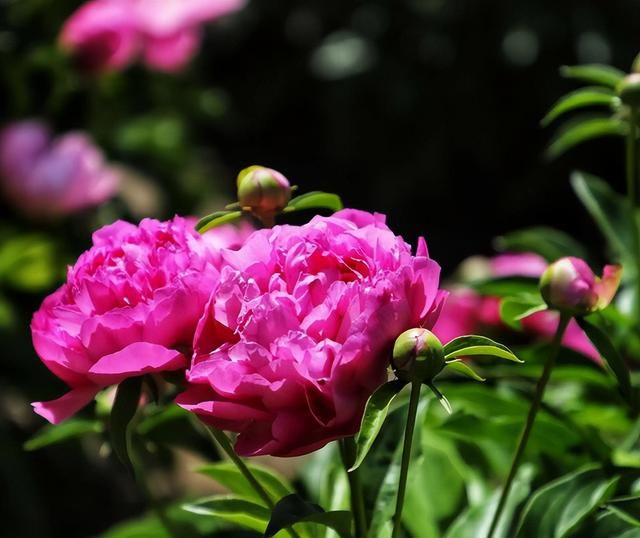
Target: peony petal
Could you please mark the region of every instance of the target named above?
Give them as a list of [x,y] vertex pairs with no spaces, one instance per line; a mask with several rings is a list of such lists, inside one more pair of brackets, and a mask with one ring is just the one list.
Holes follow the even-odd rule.
[[73,415],[93,400],[95,396],[102,388],[98,386],[86,386],[73,389],[58,399],[45,402],[33,402],[32,405],[35,412],[53,424],[57,424],[65,420]]
[[618,289],[621,280],[622,266],[615,264],[617,265],[606,265],[603,270],[603,275],[601,280],[596,283],[596,291],[598,298],[597,308],[602,309],[608,306],[613,299]]
[[178,370],[187,366],[188,362],[184,355],[178,351],[166,348],[162,346],[145,342],[136,342],[119,351],[103,357],[96,362],[88,372],[88,377],[94,381],[105,385],[118,383],[129,377],[141,376],[148,373]]

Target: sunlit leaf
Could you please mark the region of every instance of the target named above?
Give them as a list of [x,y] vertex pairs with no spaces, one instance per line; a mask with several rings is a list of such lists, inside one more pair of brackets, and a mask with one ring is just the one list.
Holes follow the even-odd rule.
[[500,318],[505,324],[517,330],[521,330],[521,320],[535,313],[543,311],[547,309],[547,305],[539,294],[529,294],[513,297],[507,297],[502,299],[500,305]]
[[236,220],[242,216],[242,211],[217,211],[201,219],[196,225],[196,230],[202,234],[211,229]]
[[576,146],[593,139],[609,136],[623,136],[626,132],[626,126],[622,120],[615,118],[591,116],[585,118],[577,119],[562,127],[555,137],[554,137],[546,151],[547,158],[556,158]]
[[284,498],[277,503],[272,512],[270,521],[264,534],[265,538],[271,538],[278,532],[297,523],[312,523],[333,529],[343,538],[350,538],[351,534],[351,529],[352,517],[350,511],[336,511],[326,512],[320,507],[306,501],[296,494],[292,494]]
[[209,516],[236,524],[256,531],[261,533],[265,531],[270,517],[270,511],[265,507],[245,499],[233,496],[224,496],[218,495],[205,498],[183,505],[184,510],[196,514]]
[[473,335],[468,335],[456,338],[445,345],[444,348],[445,359],[448,360],[464,356],[491,356],[505,359],[517,362],[522,362],[508,347],[483,336]]
[[[262,505],[264,502],[244,476],[233,463],[225,461],[206,465],[198,468],[197,472],[203,475],[210,477],[233,493]],[[292,493],[294,488],[282,477],[274,471],[258,465],[250,464],[248,467],[254,476],[270,496],[273,500],[278,500]]]
[[505,297],[528,293],[536,293],[538,289],[539,279],[530,277],[500,277],[471,283],[470,286],[480,294],[501,297]]
[[595,87],[588,87],[577,90],[566,95],[559,99],[541,121],[542,125],[547,125],[560,116],[566,113],[576,109],[593,106],[612,106],[617,99],[613,91],[607,89]]
[[317,191],[313,191],[296,197],[292,199],[284,210],[284,212],[289,212],[310,209],[328,209],[334,212],[341,210],[344,207],[340,197],[336,194]]
[[30,451],[56,444],[92,433],[101,433],[104,429],[102,423],[97,421],[77,419],[70,419],[58,425],[48,425],[44,427],[33,437],[24,444],[24,449]]
[[356,455],[354,463],[350,471],[357,469],[364,460],[375,440],[386,418],[390,406],[394,399],[406,384],[405,382],[398,380],[394,380],[384,384],[376,390],[367,402],[359,431],[355,438],[356,450]]
[[613,495],[620,477],[608,477],[599,467],[591,467],[571,473],[544,486],[534,493],[523,510],[516,538],[538,538],[543,537],[564,538],[572,535],[584,520]]
[[584,64],[586,65],[567,66],[563,66],[560,71],[562,76],[573,79],[610,88],[615,89],[618,84],[624,77],[625,73],[618,69],[609,65],[597,64]]
[[482,377],[476,372],[466,363],[459,359],[454,359],[446,362],[446,367],[449,369],[478,381],[485,382],[485,378]]

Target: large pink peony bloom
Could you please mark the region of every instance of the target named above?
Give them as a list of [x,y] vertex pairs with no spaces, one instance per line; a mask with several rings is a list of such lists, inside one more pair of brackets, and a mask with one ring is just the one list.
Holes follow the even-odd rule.
[[55,401],[34,403],[36,412],[51,422],[57,423],[72,415],[89,402],[101,388],[134,376],[183,369],[188,365],[196,325],[218,277],[219,247],[237,244],[240,240],[232,228],[222,228],[201,236],[193,230],[194,221],[177,217],[167,223],[145,218],[138,226],[120,221],[98,230],[93,237],[93,247],[82,255],[68,273],[67,282],[45,300],[33,319],[31,328],[35,349],[47,367],[71,388],[70,392]]
[[[458,336],[492,330],[508,330],[501,320],[499,312],[500,299],[496,297],[482,296],[470,289],[462,288],[452,291],[447,299],[433,331],[444,343]],[[500,255],[488,260],[488,276],[499,277],[521,276],[539,278],[549,265],[542,257],[531,253],[513,253]],[[559,316],[556,312],[544,311],[533,314],[522,320],[521,324],[524,332],[535,338],[551,339],[558,326]],[[574,320],[567,327],[562,343],[568,348],[578,352],[598,362],[602,361],[600,355]]]
[[264,454],[291,456],[308,453],[335,439],[354,434],[358,429],[366,400],[385,379],[395,337],[414,326],[432,327],[446,293],[438,289],[440,267],[428,257],[426,243],[421,239],[414,257],[408,245],[385,225],[385,216],[346,209],[330,217],[317,217],[304,226],[280,226],[254,233],[240,250],[223,252],[224,263],[220,279],[196,331],[193,363],[187,374],[188,388],[176,401],[215,427],[239,433],[235,450],[246,456]]
[[68,214],[102,203],[114,194],[118,185],[118,174],[105,163],[102,153],[84,133],[70,133],[54,139],[45,125],[37,121],[25,121],[10,125],[0,132],[0,185],[10,203],[23,212],[34,217],[53,217]]
[[182,68],[193,56],[199,47],[201,39],[200,25],[240,9],[246,0],[93,0],[86,3],[72,15],[62,30],[61,39],[62,46],[71,51],[82,68],[98,72],[122,69],[141,55],[147,65],[161,71],[173,72]]

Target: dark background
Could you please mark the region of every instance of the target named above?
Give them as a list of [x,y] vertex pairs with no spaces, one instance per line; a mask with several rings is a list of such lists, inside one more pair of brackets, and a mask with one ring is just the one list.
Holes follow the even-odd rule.
[[[289,1],[253,0],[245,10],[207,28],[202,51],[182,75],[153,74],[141,66],[97,80],[79,74],[55,46],[59,28],[80,2],[64,0],[0,0],[0,123],[31,117],[45,118],[59,133],[73,129],[89,130],[111,160],[128,165],[161,189],[155,216],[201,213],[232,198],[237,171],[253,163],[280,169],[303,192],[316,189],[339,192],[348,206],[387,213],[390,226],[412,243],[418,235],[426,235],[432,255],[449,274],[466,255],[491,253],[495,235],[538,223],[562,228],[594,247],[601,239],[572,193],[567,176],[577,166],[603,176],[620,191],[623,183],[623,142],[613,139],[586,144],[555,162],[544,162],[543,151],[554,130],[539,127],[540,118],[559,96],[576,86],[558,75],[562,64],[605,62],[627,71],[640,46],[640,2],[628,0],[523,0]],[[56,396],[61,389],[32,354],[27,326],[31,314],[49,288],[32,293],[4,289],[16,308],[16,321],[1,331],[0,407],[0,537],[89,537],[142,508],[127,477],[113,465],[90,458],[76,445],[70,444],[27,455],[20,446],[43,422],[20,407],[22,402]],[[55,235],[71,260],[88,244],[90,228],[118,216],[140,218],[118,200],[98,215],[86,215],[55,224],[27,223],[5,205],[0,205],[0,225],[7,229],[34,230]]]

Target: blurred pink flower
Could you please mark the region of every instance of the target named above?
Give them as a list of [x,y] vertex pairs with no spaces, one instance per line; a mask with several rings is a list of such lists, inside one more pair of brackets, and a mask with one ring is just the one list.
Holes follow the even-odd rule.
[[161,71],[173,72],[179,70],[193,57],[200,45],[200,27],[205,23],[221,17],[243,7],[245,0],[92,0],[80,7],[65,24],[61,34],[61,44],[72,53],[82,69],[100,72],[121,69],[141,57],[148,66]]
[[35,349],[46,366],[72,389],[58,400],[33,403],[36,412],[54,424],[66,419],[92,400],[99,390],[133,376],[182,369],[187,366],[196,326],[218,277],[219,248],[239,243],[239,237],[231,226],[214,230],[202,236],[194,231],[194,221],[177,217],[167,223],[145,218],[138,226],[121,221],[106,226],[94,233],[92,248],[80,256],[75,265],[69,269],[66,283],[46,299],[34,316],[31,327]]
[[9,202],[27,215],[43,218],[66,215],[102,203],[114,194],[118,185],[118,174],[105,163],[103,155],[86,134],[72,133],[53,138],[45,125],[37,121],[25,121],[12,124],[0,131],[0,185]]
[[255,232],[238,252],[223,251],[224,262],[219,285],[215,289],[196,332],[193,363],[187,374],[188,388],[176,401],[215,427],[239,433],[235,450],[242,455],[294,456],[308,453],[335,439],[354,434],[358,429],[367,398],[385,379],[395,338],[407,329],[418,326],[432,327],[446,293],[438,289],[440,267],[429,257],[423,238],[414,257],[409,246],[386,226],[384,216],[346,209],[330,217],[316,217],[305,226],[281,226]]
[[[481,333],[487,330],[510,330],[501,320],[499,310],[500,298],[491,296],[482,296],[467,287],[452,290],[445,303],[440,316],[432,331],[445,343],[456,337],[466,334]],[[497,256],[489,260],[489,277],[502,277],[519,276],[539,278],[549,265],[541,256],[530,253],[512,253]],[[524,332],[535,338],[551,339],[557,328],[559,316],[556,312],[543,311],[524,318],[521,323]],[[562,341],[563,345],[588,357],[597,362],[601,361],[600,355],[574,320],[569,323]]]

